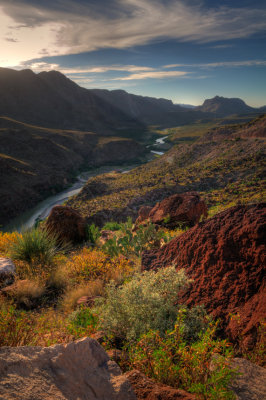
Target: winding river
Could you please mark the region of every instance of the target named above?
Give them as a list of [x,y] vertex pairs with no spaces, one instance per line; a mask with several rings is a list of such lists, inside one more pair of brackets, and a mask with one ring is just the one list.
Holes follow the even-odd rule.
[[[64,203],[68,198],[79,193],[89,178],[105,173],[112,172],[110,171],[118,170],[122,173],[126,173],[139,165],[138,163],[133,165],[115,166],[105,166],[93,169],[89,171],[81,173],[77,178],[77,180],[72,186],[57,194],[49,197],[42,201],[36,206],[12,220],[9,224],[4,227],[3,231],[18,231],[20,232],[28,229],[34,226],[36,221],[44,219],[48,216],[51,210],[55,205],[59,205]],[[156,150],[150,150],[154,158],[154,154],[158,156],[164,154],[164,151],[161,151],[160,146],[165,145],[165,139],[168,137],[166,136],[156,139],[155,143],[145,147],[150,148],[148,147],[156,148]]]

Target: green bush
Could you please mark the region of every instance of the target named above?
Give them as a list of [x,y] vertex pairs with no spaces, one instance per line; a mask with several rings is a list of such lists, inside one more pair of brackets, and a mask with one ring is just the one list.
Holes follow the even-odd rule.
[[143,250],[147,250],[156,247],[160,246],[160,240],[163,239],[166,243],[167,239],[166,233],[162,231],[158,231],[153,223],[146,226],[140,225],[136,231],[137,232],[132,232],[132,223],[130,226],[130,220],[125,224],[121,224],[121,234],[113,237],[106,242],[103,246],[103,250],[111,256],[117,256],[120,254],[127,256],[131,254],[138,256],[140,256]]
[[[137,340],[142,334],[151,330],[159,330],[162,335],[167,330],[173,328],[179,311],[179,307],[175,305],[180,290],[188,286],[190,282],[185,275],[183,270],[177,272],[174,266],[166,268],[162,268],[157,272],[151,271],[135,274],[132,279],[118,288],[113,281],[106,288],[106,298],[98,300],[96,309],[99,316],[99,322],[104,331],[110,336],[118,337],[123,340]],[[201,329],[204,322],[205,314],[203,310],[199,308],[198,309],[186,310],[186,319],[184,323],[184,329],[187,338],[193,338],[196,334],[197,329]]]
[[121,224],[117,222],[113,221],[109,222],[107,222],[102,229],[105,230],[107,230],[116,231],[121,229]]
[[217,323],[210,322],[206,330],[197,341],[188,345],[183,333],[183,327],[186,316],[181,313],[173,330],[168,332],[163,336],[157,331],[151,331],[141,337],[139,341],[128,349],[129,353],[129,367],[136,368],[141,371],[146,375],[162,383],[175,387],[181,388],[191,393],[201,395],[203,399],[216,400],[227,400],[235,398],[234,394],[228,389],[228,385],[236,375],[236,371],[230,368],[229,362],[233,355],[232,350],[225,340],[219,340],[215,339],[215,335],[217,327]]
[[98,321],[97,317],[91,312],[90,308],[85,307],[81,307],[81,308],[75,311],[70,315],[69,320],[67,327],[68,327],[68,331],[75,336],[85,335],[87,334],[96,328]]
[[98,238],[100,237],[100,233],[99,229],[95,224],[91,224],[86,226],[86,237],[87,241],[91,243],[91,244],[95,244]]
[[54,258],[59,252],[59,248],[57,244],[57,238],[55,235],[49,234],[46,230],[37,228],[26,231],[21,235],[23,236],[18,236],[16,241],[10,246],[9,252],[12,259],[26,262],[31,265],[36,264],[45,264],[49,265],[53,262]]

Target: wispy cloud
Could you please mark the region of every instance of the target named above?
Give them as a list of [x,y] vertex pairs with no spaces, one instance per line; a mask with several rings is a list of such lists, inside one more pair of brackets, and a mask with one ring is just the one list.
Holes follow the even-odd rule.
[[139,72],[144,71],[155,71],[155,69],[151,67],[146,66],[128,65],[122,65],[92,66],[75,68],[65,67],[61,67],[59,64],[43,62],[33,62],[25,62],[20,64],[20,68],[29,68],[36,72],[56,70],[68,75],[74,75],[88,73],[94,73],[98,74],[105,73],[111,71]]
[[59,54],[67,54],[85,52],[101,48],[125,48],[167,39],[175,39],[185,42],[189,41],[207,43],[238,38],[246,38],[256,33],[266,31],[266,12],[265,7],[229,7],[225,6],[215,7],[207,7],[203,1],[183,0],[100,0],[96,1],[70,0],[61,1],[57,0],[48,0],[40,2],[33,0],[0,0],[0,5],[6,14],[18,24],[13,27],[23,31],[28,28],[34,28],[54,24],[54,46],[58,48]]
[[151,78],[156,79],[160,79],[176,77],[180,77],[184,76],[188,74],[188,72],[184,71],[153,71],[149,72],[146,72],[131,74],[127,76],[123,77],[113,78],[113,80],[119,80],[123,81],[132,80],[139,80]]
[[235,67],[245,67],[262,66],[266,66],[266,60],[247,60],[245,61],[235,61],[207,63],[184,64],[173,64],[165,65],[162,67],[166,69],[171,68],[189,67],[202,68],[211,68],[226,67],[230,68]]

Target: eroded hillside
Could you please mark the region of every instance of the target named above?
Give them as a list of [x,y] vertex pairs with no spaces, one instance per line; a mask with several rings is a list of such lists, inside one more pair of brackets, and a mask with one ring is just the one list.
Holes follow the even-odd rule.
[[128,216],[136,217],[137,209],[142,205],[150,205],[170,194],[198,190],[211,208],[210,213],[212,214],[219,210],[241,202],[245,203],[263,200],[265,193],[264,179],[266,115],[262,117],[246,124],[212,129],[208,133],[191,144],[180,144],[174,147],[161,157],[126,174],[106,174],[90,179],[80,193],[68,201],[69,205],[81,211],[83,215],[100,224],[112,219],[123,220]]
[[33,206],[39,201],[51,194],[57,192],[71,182],[79,169],[108,164],[113,162],[117,163],[135,159],[143,154],[144,148],[133,140],[108,136],[106,137],[90,132],[51,129],[33,126],[10,119],[1,117],[0,122],[0,201],[1,205],[0,214],[0,225]]

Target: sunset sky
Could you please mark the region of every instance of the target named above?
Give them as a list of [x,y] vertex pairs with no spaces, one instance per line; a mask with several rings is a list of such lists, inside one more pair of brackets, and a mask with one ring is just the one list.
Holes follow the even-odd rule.
[[217,95],[228,97],[240,97],[252,106],[266,106],[266,0],[57,0],[0,0],[0,66],[18,69],[32,68],[35,72],[54,69],[59,70],[80,85],[89,88],[124,89],[131,93],[172,99],[176,103],[200,104],[207,98]]

